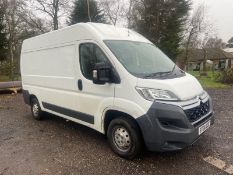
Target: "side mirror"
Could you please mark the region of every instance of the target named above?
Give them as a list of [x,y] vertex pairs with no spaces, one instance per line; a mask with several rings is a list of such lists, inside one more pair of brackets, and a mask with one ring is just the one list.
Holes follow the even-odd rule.
[[111,82],[112,72],[111,66],[110,66],[105,63],[98,63],[95,65],[95,69],[94,67],[92,74],[93,72],[93,83],[96,84],[103,84]]

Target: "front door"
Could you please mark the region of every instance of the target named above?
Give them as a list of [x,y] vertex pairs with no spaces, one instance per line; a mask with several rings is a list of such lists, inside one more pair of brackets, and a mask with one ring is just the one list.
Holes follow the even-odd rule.
[[[104,52],[96,43],[92,42],[88,42],[84,43],[80,43],[78,44],[79,56],[79,63],[80,69],[78,81],[79,97],[78,96],[79,111],[84,114],[86,114],[89,119],[93,118],[93,121],[87,121],[92,123],[90,124],[94,124],[98,127],[100,126],[102,113],[106,107],[113,105],[114,99],[114,92],[115,84],[111,83],[107,83],[103,85],[98,85],[93,83],[92,79],[93,75],[93,70],[96,63],[103,63],[110,64],[110,62]],[[95,128],[98,129],[100,128]]]

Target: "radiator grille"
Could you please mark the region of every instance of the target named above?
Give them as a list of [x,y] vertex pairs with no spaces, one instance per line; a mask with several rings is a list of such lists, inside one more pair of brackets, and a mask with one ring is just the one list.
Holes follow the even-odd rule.
[[209,101],[208,101],[204,103],[202,102],[200,102],[200,106],[195,107],[187,110],[185,110],[185,112],[190,122],[192,123],[198,120],[204,116],[209,112],[210,108]]

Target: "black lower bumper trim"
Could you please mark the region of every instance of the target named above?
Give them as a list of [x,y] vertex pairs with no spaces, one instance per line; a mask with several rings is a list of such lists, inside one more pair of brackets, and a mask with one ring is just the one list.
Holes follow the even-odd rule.
[[[214,123],[214,119],[213,115],[212,106],[211,106],[209,115],[204,119],[196,125],[194,127],[188,119],[184,111],[178,106],[167,104],[163,104],[155,102],[151,107],[147,113],[147,114],[138,118],[137,121],[141,129],[145,144],[150,151],[173,151],[182,149],[194,143],[200,136],[198,132],[198,128],[203,124],[210,120],[212,125]],[[211,105],[212,105],[211,99],[210,101]]]
[[62,114],[79,120],[92,124],[94,124],[94,116],[93,116],[79,112],[69,109],[62,107],[61,107],[51,104],[44,102],[42,102],[43,107],[46,109]]

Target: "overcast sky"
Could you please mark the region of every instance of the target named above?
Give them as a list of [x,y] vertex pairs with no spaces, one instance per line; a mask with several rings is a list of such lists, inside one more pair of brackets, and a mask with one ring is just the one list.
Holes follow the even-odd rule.
[[218,37],[219,37],[223,39],[226,43],[232,36],[233,38],[233,0],[192,0],[194,1],[193,3],[194,7],[198,6],[198,4],[203,3],[205,4],[208,17],[209,21],[213,24],[217,31],[216,30]]

